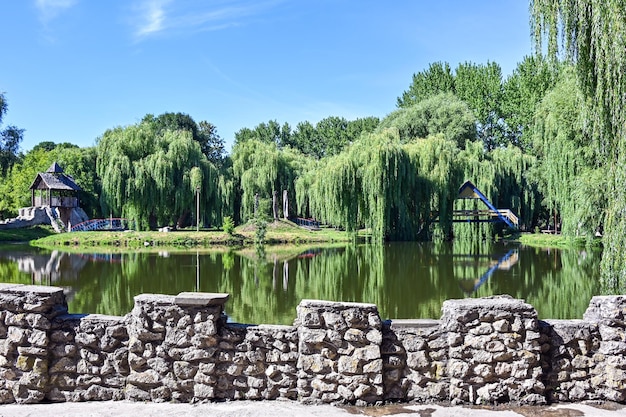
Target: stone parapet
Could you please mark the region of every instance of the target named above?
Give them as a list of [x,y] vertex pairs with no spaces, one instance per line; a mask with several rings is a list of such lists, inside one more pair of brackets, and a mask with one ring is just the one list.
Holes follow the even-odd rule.
[[387,401],[448,401],[455,404],[515,403],[538,404],[573,401],[608,400],[626,403],[626,296],[593,297],[583,320],[538,320],[536,309],[523,301],[504,296],[475,299],[444,301],[441,320],[381,320],[376,305],[303,299],[297,308],[294,326],[229,324],[223,310],[229,294],[183,293],[176,295],[143,294],[136,297],[134,309],[124,317],[68,314],[62,288],[7,284],[0,284],[0,403],[17,403],[112,400],[195,402],[199,401],[288,399],[309,403],[375,404]]
[[313,402],[353,402],[370,404],[382,401],[384,392],[382,375],[383,363],[380,347],[382,343],[382,324],[376,305],[370,304],[328,302],[316,300],[302,300],[297,309],[297,323],[299,340],[298,375],[298,392],[301,399]]

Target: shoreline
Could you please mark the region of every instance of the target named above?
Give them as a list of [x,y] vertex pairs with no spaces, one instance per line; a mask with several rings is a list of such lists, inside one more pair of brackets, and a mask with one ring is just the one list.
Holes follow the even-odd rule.
[[[46,248],[96,248],[119,249],[166,248],[191,249],[202,248],[209,249],[255,247],[256,243],[256,229],[247,224],[236,228],[234,233],[230,234],[216,229],[198,231],[189,229],[169,231],[95,231],[54,234],[30,241],[31,246]],[[280,220],[268,224],[263,244],[267,246],[284,245],[305,245],[347,243],[357,240],[364,240],[362,236],[332,229],[324,229],[313,231],[302,228],[290,222]]]

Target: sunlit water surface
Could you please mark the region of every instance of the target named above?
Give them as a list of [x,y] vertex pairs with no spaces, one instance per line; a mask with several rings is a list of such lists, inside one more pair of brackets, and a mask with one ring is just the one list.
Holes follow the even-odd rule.
[[457,242],[440,244],[408,243],[393,243],[380,246],[364,245],[289,251],[290,255],[268,255],[266,262],[232,252],[171,252],[98,254],[49,251],[13,246],[0,249],[0,281],[17,283],[61,286],[67,295],[70,313],[93,313],[124,315],[132,310],[134,296],[143,293],[176,294],[187,291],[222,292],[231,294],[225,308],[230,321],[245,323],[292,324],[296,307],[301,299],[315,299],[377,303],[382,318],[439,318],[442,304],[446,299],[509,294],[514,297],[524,299],[536,308],[540,318],[581,318],[592,296],[601,293],[599,270],[601,253],[597,251],[540,249],[501,244],[485,244],[474,245]]

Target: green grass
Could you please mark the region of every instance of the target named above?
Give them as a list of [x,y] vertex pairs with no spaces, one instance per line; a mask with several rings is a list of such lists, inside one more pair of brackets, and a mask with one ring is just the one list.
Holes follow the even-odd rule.
[[55,234],[54,230],[49,226],[35,226],[27,228],[12,229],[0,230],[0,242],[28,242],[33,240],[38,239]]
[[[72,247],[76,248],[101,247],[127,249],[137,249],[153,247],[194,248],[221,246],[232,247],[250,246],[254,245],[255,229],[253,225],[248,224],[237,227],[232,235],[219,230],[199,230],[191,229],[168,232],[146,231],[147,232],[127,231],[119,232],[109,231],[79,232],[55,234],[32,241],[32,245],[42,247],[55,247],[62,246],[66,248]],[[269,245],[290,244],[348,242],[353,240],[353,236],[345,232],[329,229],[324,229],[317,231],[311,231],[301,228],[289,221],[281,220],[268,224],[265,243]]]
[[571,237],[559,235],[536,233],[523,233],[516,240],[522,244],[527,246],[540,247],[561,248],[565,249],[570,248],[583,248],[591,246],[600,248],[602,244],[601,238],[596,238],[591,240],[581,237]]

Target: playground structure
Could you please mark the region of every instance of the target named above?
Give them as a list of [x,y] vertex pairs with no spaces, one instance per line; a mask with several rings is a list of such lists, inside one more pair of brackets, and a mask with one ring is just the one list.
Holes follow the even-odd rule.
[[453,222],[479,223],[480,222],[500,222],[504,223],[510,228],[516,230],[519,228],[519,219],[511,209],[497,209],[484,194],[470,181],[467,181],[459,188],[458,199],[469,199],[480,200],[486,205],[487,209],[477,210],[453,210]]

